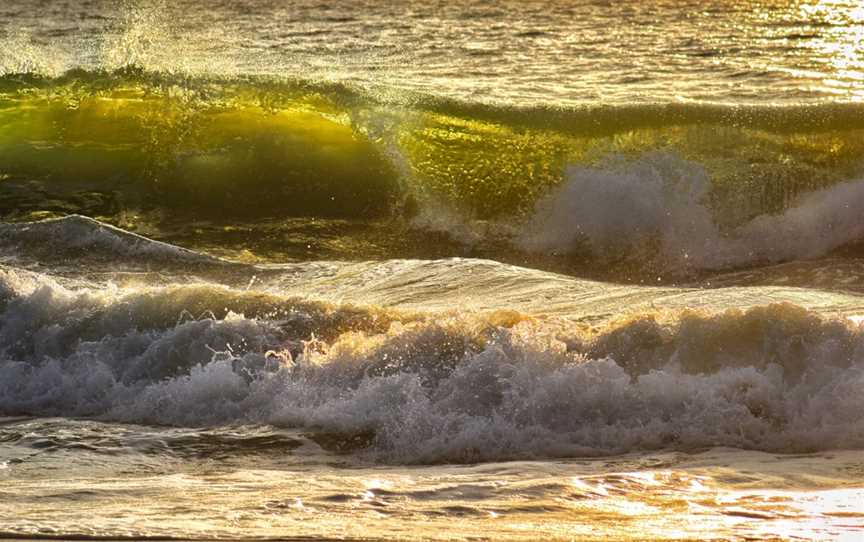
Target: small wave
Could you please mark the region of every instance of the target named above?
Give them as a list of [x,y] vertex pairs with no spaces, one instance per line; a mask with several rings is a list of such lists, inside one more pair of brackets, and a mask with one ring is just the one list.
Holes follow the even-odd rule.
[[786,304],[717,313],[685,313],[661,319],[648,314],[598,329],[529,318],[492,319],[479,315],[454,313],[410,316],[380,309],[354,309],[211,285],[147,289],[114,290],[61,287],[44,276],[9,270],[0,277],[0,411],[5,415],[73,415],[128,422],[191,426],[248,423],[272,424],[328,434],[368,435],[366,453],[380,461],[418,463],[619,453],[632,450],[726,446],[785,452],[864,447],[860,388],[864,381],[864,336],[860,327]]
[[6,253],[6,257],[39,261],[45,264],[57,264],[71,259],[77,265],[101,260],[117,265],[123,261],[130,262],[138,261],[147,265],[163,266],[174,263],[186,266],[200,264],[218,264],[219,260],[180,247],[153,240],[83,216],[73,215],[62,218],[24,223],[0,223],[0,248]]
[[178,428],[170,429],[100,423],[88,420],[81,420],[76,423],[78,431],[72,432],[67,431],[69,420],[56,418],[4,420],[0,428],[0,441],[40,453],[54,453],[73,450],[105,455],[120,455],[133,451],[147,456],[174,457],[189,459],[227,459],[252,456],[265,457],[269,456],[284,457],[285,453],[302,446],[305,442],[300,437],[271,427],[261,426],[229,426],[210,429]]

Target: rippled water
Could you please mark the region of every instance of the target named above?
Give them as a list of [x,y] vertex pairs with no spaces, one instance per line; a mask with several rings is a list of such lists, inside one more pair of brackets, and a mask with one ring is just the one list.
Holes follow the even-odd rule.
[[[730,2],[724,1],[579,1],[575,2],[499,1],[388,2],[372,0],[351,0],[337,3],[303,0],[289,3],[269,0],[200,2],[189,0],[170,2],[47,1],[11,0],[1,8],[0,23],[7,45],[0,64],[7,72],[37,65],[55,73],[73,67],[91,68],[135,63],[149,68],[206,73],[297,75],[357,83],[386,93],[402,89],[479,101],[512,104],[567,104],[675,101],[750,102],[766,103],[862,99],[864,14],[858,2],[782,0]],[[10,44],[28,50],[24,56],[8,50]]]
[[46,538],[70,533],[68,524],[81,525],[74,531],[84,536],[246,538],[339,539],[362,540],[402,537],[430,540],[481,539],[619,540],[724,538],[855,539],[861,527],[861,490],[843,486],[860,482],[864,466],[859,453],[839,452],[794,457],[728,450],[688,454],[669,452],[620,456],[615,458],[425,467],[393,467],[349,464],[328,454],[306,436],[268,428],[240,426],[211,431],[175,430],[81,422],[0,419],[0,457],[8,457],[13,444],[19,453],[0,474],[3,484],[0,529],[35,533]]

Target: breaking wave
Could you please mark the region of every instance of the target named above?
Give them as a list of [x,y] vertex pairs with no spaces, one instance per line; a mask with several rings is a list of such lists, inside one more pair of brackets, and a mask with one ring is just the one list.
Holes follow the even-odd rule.
[[517,313],[411,313],[315,302],[289,296],[201,283],[172,287],[90,288],[7,267],[0,270],[0,413],[7,415],[58,415],[183,426],[260,423],[340,435],[379,462],[425,463],[621,453],[634,450],[728,446],[782,452],[864,447],[861,387],[864,383],[864,331],[849,321],[825,318],[795,305],[778,304],[741,311],[644,314],[596,329],[571,322],[535,318]]
[[314,80],[243,77],[213,77],[151,72],[128,66],[112,72],[75,70],[58,75],[8,74],[0,78],[0,219],[20,221],[81,214],[145,233],[189,230],[176,224],[210,224],[214,232],[256,228],[259,221],[291,218],[393,221],[398,227],[437,231],[494,258],[501,247],[615,260],[622,252],[649,256],[651,269],[713,269],[812,257],[861,238],[854,217],[860,206],[864,116],[858,104],[833,104],[774,107],[707,104],[652,104],[558,108],[466,103],[423,95],[391,94]]
[[710,180],[704,168],[667,154],[653,154],[636,161],[612,164],[603,168],[572,167],[567,170],[565,183],[540,200],[519,241],[526,250],[565,253],[590,251],[600,257],[624,257],[634,261],[654,263],[659,269],[685,274],[687,269],[717,269],[816,258],[844,245],[864,239],[864,222],[860,219],[864,206],[864,180],[848,181],[802,195],[778,214],[763,214],[725,231],[721,230],[709,206]]

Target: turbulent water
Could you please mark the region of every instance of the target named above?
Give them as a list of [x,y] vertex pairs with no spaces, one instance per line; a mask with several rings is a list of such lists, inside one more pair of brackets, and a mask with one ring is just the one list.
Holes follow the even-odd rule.
[[864,530],[864,186],[864,11],[854,2],[382,2],[132,2],[11,0],[0,6],[0,538],[391,539],[857,539]]

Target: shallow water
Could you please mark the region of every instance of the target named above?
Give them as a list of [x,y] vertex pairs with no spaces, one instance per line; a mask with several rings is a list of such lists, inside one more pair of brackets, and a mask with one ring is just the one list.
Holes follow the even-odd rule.
[[864,259],[863,14],[856,2],[405,2],[196,2],[11,1],[0,12],[0,538],[391,539],[775,539],[856,540],[864,529]]
[[[212,430],[172,429],[53,419],[4,420],[0,448],[4,494],[0,526],[5,535],[69,536],[69,524],[82,525],[71,532],[88,537],[272,538],[313,539],[320,537],[356,540],[404,538],[433,540],[472,539],[636,539],[803,538],[855,540],[864,520],[860,507],[863,464],[857,452],[818,453],[790,456],[718,448],[704,451],[639,453],[607,458],[405,467],[368,464],[346,455],[332,456],[306,434],[267,427],[236,426]],[[18,515],[23,506],[29,511],[24,519]]]

